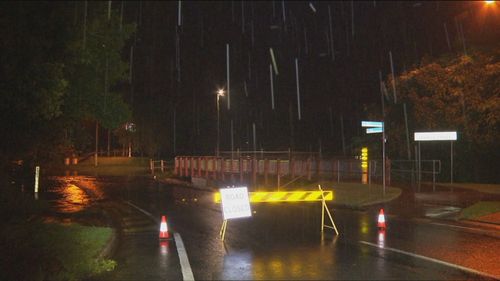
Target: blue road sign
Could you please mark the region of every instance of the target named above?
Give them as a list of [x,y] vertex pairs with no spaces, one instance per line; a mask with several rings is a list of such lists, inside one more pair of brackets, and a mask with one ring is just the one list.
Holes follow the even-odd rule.
[[383,132],[383,128],[381,127],[375,127],[373,128],[367,128],[366,131],[367,134],[377,133],[381,133]]
[[382,128],[383,126],[383,122],[373,121],[362,121],[361,124],[362,127],[371,127]]

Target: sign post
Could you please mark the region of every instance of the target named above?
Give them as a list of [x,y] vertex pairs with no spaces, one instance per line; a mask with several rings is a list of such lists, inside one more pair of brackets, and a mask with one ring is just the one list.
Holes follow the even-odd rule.
[[35,171],[35,179],[34,194],[36,199],[38,199],[39,182],[40,167],[38,166],[36,166]]
[[36,166],[35,171],[35,193],[38,193],[39,187],[39,179],[40,167],[38,166]]
[[251,216],[251,212],[249,199],[247,187],[239,187],[235,188],[228,188],[220,189],[220,193],[223,212],[223,223],[220,232],[220,237],[224,242],[225,233],[227,226],[227,221],[230,219],[249,217]]
[[450,154],[450,163],[451,161],[450,166],[451,166],[450,169],[451,169],[450,174],[450,183],[453,184],[453,141],[450,141],[451,145]]
[[[414,132],[414,141],[418,141],[418,152],[420,156],[420,142],[425,141],[451,141],[450,158],[450,183],[453,184],[453,141],[457,140],[457,131],[445,131],[443,132]],[[418,162],[419,172],[419,186],[421,179],[421,160],[419,155],[418,159],[419,163]]]
[[[336,235],[340,235],[339,234],[338,230],[334,222],[331,214],[326,203],[326,199],[324,195],[324,191],[322,190],[321,185],[318,185],[318,189],[320,190],[322,199],[321,201],[322,207],[322,217],[321,221],[322,223],[321,230],[322,233],[325,227],[328,228],[334,229],[334,230],[336,233]],[[329,218],[332,225],[329,225],[325,224],[325,214],[324,216],[325,210]]]

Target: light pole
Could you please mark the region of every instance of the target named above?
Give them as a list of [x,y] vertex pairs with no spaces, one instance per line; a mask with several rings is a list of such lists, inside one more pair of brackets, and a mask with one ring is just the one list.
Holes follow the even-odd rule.
[[217,141],[216,152],[216,156],[219,157],[219,152],[220,134],[220,108],[219,101],[221,96],[224,96],[224,91],[223,89],[219,89],[217,92],[216,98],[217,106]]

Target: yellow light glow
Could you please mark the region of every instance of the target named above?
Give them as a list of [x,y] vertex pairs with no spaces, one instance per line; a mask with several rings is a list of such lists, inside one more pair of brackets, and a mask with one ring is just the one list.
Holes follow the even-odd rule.
[[362,161],[361,164],[362,169],[363,167],[363,172],[366,172],[366,170],[368,167],[368,149],[367,147],[363,147],[361,150],[361,157],[360,157]]
[[492,0],[488,1],[485,1],[485,4],[489,5],[495,3],[495,1],[490,1]]
[[270,263],[270,268],[275,275],[280,277],[283,276],[283,271],[284,267],[281,261],[279,260],[272,260]]

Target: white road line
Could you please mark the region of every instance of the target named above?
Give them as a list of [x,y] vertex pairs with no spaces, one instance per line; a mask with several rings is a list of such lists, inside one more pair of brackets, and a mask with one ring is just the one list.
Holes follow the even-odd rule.
[[174,233],[174,240],[176,244],[177,251],[178,253],[181,266],[183,278],[183,280],[195,280],[191,268],[188,258],[182,239],[179,233]]
[[432,222],[428,224],[434,225],[448,227],[452,228],[456,228],[470,230],[476,232],[485,232],[484,230],[470,227],[466,227],[462,226],[448,224],[438,223]]
[[150,213],[141,208],[134,204],[128,201],[126,201],[124,202],[131,206],[135,208],[139,211],[141,212],[150,218],[154,221],[158,223],[160,223],[160,219],[156,218]]
[[474,274],[493,279],[500,279],[500,276],[496,275],[492,275],[487,273],[482,272],[469,268],[454,264],[443,261],[436,259],[420,255],[408,252],[393,248],[380,246],[374,243],[372,243],[365,241],[359,241],[360,243],[371,246],[381,249],[391,251],[410,256],[416,258],[418,258],[432,262],[433,262],[447,266]]
[[[183,276],[183,280],[195,280],[192,271],[186,251],[181,237],[179,233],[176,232],[172,235],[174,235],[174,239],[176,246],[178,254],[181,267],[182,274]],[[156,218],[150,213],[128,201],[125,201],[127,204],[135,208],[158,223],[160,223],[160,220]]]

